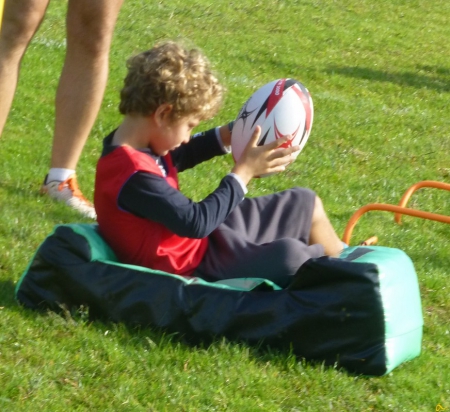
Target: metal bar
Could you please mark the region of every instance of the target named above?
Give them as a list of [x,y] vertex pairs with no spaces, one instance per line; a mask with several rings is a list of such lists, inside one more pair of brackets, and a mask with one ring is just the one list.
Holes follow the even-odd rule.
[[[446,190],[450,190],[450,184],[436,181],[431,181],[427,180],[423,181],[417,183],[413,185],[406,191],[402,197],[398,206],[402,207],[406,207],[406,205],[410,198],[413,193],[417,190],[424,187],[437,188]],[[396,213],[394,217],[395,221],[399,224],[401,224],[401,219],[402,213]]]
[[427,212],[422,211],[389,204],[373,203],[362,207],[355,212],[350,219],[344,232],[342,240],[348,245],[354,228],[357,222],[364,213],[371,211],[388,211],[408,215],[450,224],[450,216],[443,215]]

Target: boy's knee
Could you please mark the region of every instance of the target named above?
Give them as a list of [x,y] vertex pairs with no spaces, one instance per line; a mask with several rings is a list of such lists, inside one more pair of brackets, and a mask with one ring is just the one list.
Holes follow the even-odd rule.
[[326,213],[321,199],[316,195],[314,204],[312,221],[313,223],[321,220],[325,218],[326,218]]
[[272,243],[273,251],[273,255],[277,257],[277,261],[279,265],[279,269],[283,272],[292,275],[298,268],[307,258],[305,254],[305,250],[307,246],[300,241],[296,239],[292,238],[284,238],[276,241]]
[[272,251],[275,258],[276,265],[272,267],[269,279],[273,281],[278,285],[285,288],[291,281],[293,276],[298,271],[299,267],[307,261],[311,257],[308,251],[308,246],[297,240],[290,238],[283,238],[272,243]]

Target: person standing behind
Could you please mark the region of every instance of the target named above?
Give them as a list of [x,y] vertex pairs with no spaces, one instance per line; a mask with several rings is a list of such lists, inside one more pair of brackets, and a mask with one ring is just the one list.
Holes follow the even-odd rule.
[[[85,216],[96,219],[95,208],[82,194],[78,188],[75,171],[82,151],[97,116],[103,97],[108,75],[109,52],[115,25],[123,0],[68,0],[68,7],[66,19],[67,41],[66,55],[56,95],[55,106],[55,121],[51,159],[51,167],[40,190],[55,199],[62,201]],[[3,20],[0,35],[0,136],[3,130],[12,103],[18,81],[20,65],[26,50],[44,18],[50,0],[5,0]]]
[[1,30],[1,25],[2,21],[3,13],[4,0],[0,0],[0,28]]

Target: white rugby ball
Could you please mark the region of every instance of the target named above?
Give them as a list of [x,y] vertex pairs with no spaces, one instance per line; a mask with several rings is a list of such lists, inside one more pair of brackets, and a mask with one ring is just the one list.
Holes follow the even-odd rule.
[[263,86],[254,93],[242,107],[235,121],[232,131],[231,146],[233,157],[236,163],[241,156],[257,125],[261,126],[261,135],[257,145],[265,145],[286,135],[291,135],[292,139],[280,147],[288,147],[294,145],[300,145],[300,151],[296,152],[293,156],[297,157],[309,138],[313,120],[313,104],[311,96],[307,88],[295,79],[286,78],[273,81]]

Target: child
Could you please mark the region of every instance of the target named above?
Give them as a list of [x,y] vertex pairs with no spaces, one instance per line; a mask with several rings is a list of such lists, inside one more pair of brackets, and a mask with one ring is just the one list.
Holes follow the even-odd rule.
[[286,164],[292,161],[291,154],[299,150],[298,146],[283,149],[279,148],[290,136],[285,137],[265,146],[256,146],[260,131],[258,127],[240,159],[212,193],[200,202],[194,202],[179,192],[177,173],[217,156],[229,152],[231,133],[228,125],[209,130],[190,139],[190,132],[203,120],[213,117],[220,107],[223,89],[213,74],[205,57],[197,50],[188,50],[173,42],[165,42],[128,60],[128,71],[121,94],[120,111],[125,117],[118,128],[105,138],[103,152],[97,166],[95,189],[95,204],[100,232],[116,253],[120,261],[186,276],[194,275],[210,280],[240,277],[259,277],[269,279],[283,287],[289,284],[290,278],[307,259],[324,255],[337,256],[343,247],[325,213],[320,199],[309,189],[295,188],[271,195],[254,198],[245,198],[247,184],[253,177],[284,170]]

